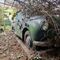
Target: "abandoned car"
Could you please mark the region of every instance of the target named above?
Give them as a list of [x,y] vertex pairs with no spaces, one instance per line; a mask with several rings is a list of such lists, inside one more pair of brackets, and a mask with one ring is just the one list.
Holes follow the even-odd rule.
[[[56,43],[58,41],[54,40],[57,39],[56,34],[57,36],[56,31],[55,29],[57,28],[53,26],[56,26],[53,24],[53,20],[51,23],[51,17],[47,16],[46,18],[44,15],[39,16],[25,17],[23,13],[19,11],[20,12],[16,13],[15,19],[16,19],[14,23],[15,23],[15,24],[14,28],[13,26],[15,34],[21,38],[22,38],[22,40],[28,47],[39,46],[45,47],[46,46],[57,46]],[[59,44],[60,44],[60,43],[59,42]]]

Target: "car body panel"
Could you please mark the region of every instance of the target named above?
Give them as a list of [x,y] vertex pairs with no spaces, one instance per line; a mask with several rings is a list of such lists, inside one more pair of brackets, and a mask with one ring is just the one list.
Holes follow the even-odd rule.
[[30,33],[32,40],[37,40],[35,39],[39,37],[36,35],[38,33],[40,36],[41,34],[37,32],[39,32],[41,28],[41,26],[43,22],[43,20],[37,19],[38,20],[28,21],[27,24],[29,25],[28,29],[30,32]]
[[[26,32],[25,29],[27,29],[30,32],[31,39],[32,41],[35,41],[36,44],[36,40],[37,42],[42,42],[42,39],[44,39],[45,36],[47,36],[46,33],[47,32],[49,26],[48,25],[46,18],[44,16],[33,16],[33,17],[30,17],[28,18],[28,17],[24,16],[24,14],[22,12],[18,12],[15,18],[15,26],[14,29],[16,30],[14,31],[16,35],[18,35],[20,38],[23,38],[23,36],[25,32]],[[47,23],[46,27],[44,27],[46,22]],[[43,29],[43,27],[45,28]],[[43,40],[44,42],[45,40]],[[46,28],[47,27],[47,28]],[[25,31],[25,32],[24,32]],[[51,32],[51,31],[50,32]],[[23,32],[24,32],[24,33]],[[52,34],[52,33],[51,34]],[[40,43],[39,43],[40,44]],[[45,43],[44,43],[45,44]],[[50,45],[50,44],[49,44]]]
[[[19,12],[16,16],[16,23],[15,28],[15,32],[18,36],[22,38],[22,31],[26,28],[29,30],[31,37],[32,40],[36,40],[34,39],[39,36],[36,36],[37,33],[41,28],[42,25],[45,20],[45,18],[41,16],[37,16],[31,17],[28,19],[28,18],[25,20],[21,20],[24,18],[24,14],[23,16],[22,12]],[[41,34],[38,33],[40,36],[42,33]]]

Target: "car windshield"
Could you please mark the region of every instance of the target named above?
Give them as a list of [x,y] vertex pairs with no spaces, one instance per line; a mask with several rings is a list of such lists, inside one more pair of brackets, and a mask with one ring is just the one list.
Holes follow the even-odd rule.
[[30,20],[42,19],[46,19],[45,18],[44,16],[32,16],[34,17],[30,17]]

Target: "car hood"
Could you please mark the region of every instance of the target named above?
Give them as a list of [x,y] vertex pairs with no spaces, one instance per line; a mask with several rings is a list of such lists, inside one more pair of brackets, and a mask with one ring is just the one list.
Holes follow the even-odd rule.
[[27,24],[32,25],[36,27],[41,27],[42,26],[44,21],[47,21],[43,18],[44,19],[40,18],[36,18],[38,19],[35,19],[27,21]]

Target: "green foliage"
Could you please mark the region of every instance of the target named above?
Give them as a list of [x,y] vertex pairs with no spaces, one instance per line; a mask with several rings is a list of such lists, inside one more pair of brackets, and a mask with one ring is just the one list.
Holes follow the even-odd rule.
[[16,13],[14,13],[12,17],[12,20],[14,20],[14,18],[16,15]]
[[[9,18],[10,17],[9,12],[12,16],[16,11],[15,8],[12,8],[0,7],[0,26],[2,29],[2,26],[5,31],[6,27],[9,28],[6,26],[11,26],[11,24]],[[6,20],[7,20],[7,21],[6,22]]]
[[3,25],[4,15],[4,8],[0,7],[0,26]]

